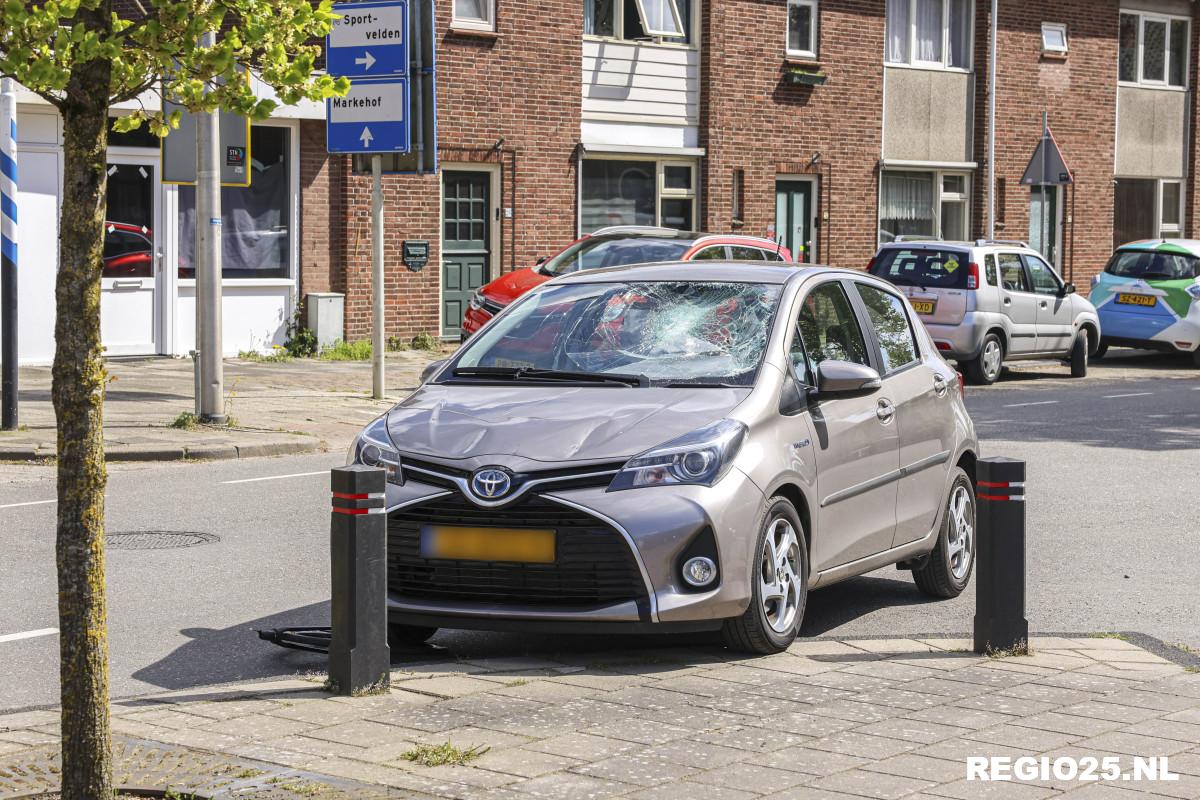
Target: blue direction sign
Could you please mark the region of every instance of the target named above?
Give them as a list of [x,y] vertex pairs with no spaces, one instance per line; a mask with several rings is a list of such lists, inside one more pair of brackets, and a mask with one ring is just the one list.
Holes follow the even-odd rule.
[[384,2],[350,2],[334,4],[333,10],[342,17],[336,21],[326,41],[327,70],[330,75],[350,77],[382,77],[408,74],[408,0],[388,0]]
[[327,102],[327,150],[331,153],[404,153],[409,152],[411,132],[408,119],[409,99],[409,78],[398,77],[379,80],[354,80],[347,96],[330,98]]

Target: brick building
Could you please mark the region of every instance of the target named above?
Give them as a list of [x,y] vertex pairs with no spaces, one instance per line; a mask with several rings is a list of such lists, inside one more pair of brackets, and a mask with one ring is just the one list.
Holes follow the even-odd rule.
[[[455,338],[464,306],[477,287],[504,272],[529,266],[581,234],[609,224],[646,224],[777,237],[803,260],[864,268],[880,241],[902,233],[973,239],[987,232],[990,6],[987,0],[554,0],[534,5],[508,0],[436,0],[439,174],[385,176],[387,335],[406,338],[422,332]],[[995,211],[997,237],[1029,240],[1081,288],[1103,266],[1115,242],[1157,235],[1200,237],[1195,180],[1197,111],[1192,88],[1200,55],[1190,0],[999,0],[996,55]],[[370,177],[355,170],[351,158],[325,154],[324,108],[313,104],[281,109],[275,119],[254,127],[251,189],[227,189],[225,342],[228,353],[280,343],[299,300],[313,291],[345,293],[345,338],[364,339],[370,332]],[[158,185],[155,142],[117,136],[110,151],[110,219],[150,229],[145,245],[174,268],[106,279],[102,313],[110,352],[186,354],[192,342],[194,288],[188,272],[190,188]],[[21,253],[37,262],[53,258],[52,224],[61,178],[61,128],[51,107],[21,94],[19,121],[22,173]],[[52,348],[52,270],[22,270],[22,358],[47,361]],[[1073,184],[1033,189],[1020,182],[1042,132],[1044,112],[1073,175]],[[400,262],[404,240],[429,242],[429,265],[414,273]]]

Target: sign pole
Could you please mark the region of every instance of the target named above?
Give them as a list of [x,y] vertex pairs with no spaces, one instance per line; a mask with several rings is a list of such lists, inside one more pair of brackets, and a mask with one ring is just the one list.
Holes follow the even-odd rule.
[[378,153],[371,154],[372,186],[371,220],[372,226],[372,295],[373,301],[372,394],[374,399],[383,399],[385,391],[385,380],[384,257],[384,215],[382,185],[382,156]]
[[4,430],[15,430],[18,426],[18,348],[17,203],[17,188],[16,99],[14,79],[4,77],[0,83],[0,186],[3,197],[3,210],[0,214],[0,300],[3,304],[0,337],[0,357],[2,373],[0,377],[0,401],[2,408],[0,427]]
[[[223,404],[222,283],[222,228],[219,117],[217,111],[197,115],[196,243],[196,302],[200,376],[199,396],[201,422],[222,425],[227,422]],[[215,32],[206,32],[202,37],[201,45],[211,49],[216,43]]]

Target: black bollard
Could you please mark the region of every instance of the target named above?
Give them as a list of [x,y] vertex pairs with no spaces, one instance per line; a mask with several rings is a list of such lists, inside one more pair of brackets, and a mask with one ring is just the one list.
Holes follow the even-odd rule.
[[1028,623],[1025,617],[1025,492],[1026,464],[1023,460],[996,457],[978,460],[977,466],[977,518],[976,613],[974,619],[974,650],[978,653],[1025,650],[1028,642]]
[[332,507],[330,529],[331,563],[331,608],[332,638],[329,651],[329,676],[332,689],[337,694],[349,696],[385,689],[390,683],[390,652],[387,641],[386,506],[384,469],[359,465],[331,469]]

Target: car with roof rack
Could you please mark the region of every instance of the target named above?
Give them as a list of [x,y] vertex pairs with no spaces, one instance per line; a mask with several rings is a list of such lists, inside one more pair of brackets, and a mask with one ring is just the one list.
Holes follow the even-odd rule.
[[792,254],[789,249],[769,239],[744,235],[705,234],[658,227],[625,225],[606,227],[582,236],[551,257],[539,259],[534,266],[505,273],[476,291],[469,302],[462,321],[463,340],[467,339],[509,304],[533,288],[553,278],[581,270],[657,262],[714,260],[792,262]]
[[1089,359],[1101,344],[1101,321],[1091,301],[1077,294],[1075,285],[1062,279],[1041,254],[1022,241],[981,239],[973,242],[946,241],[933,237],[901,237],[882,245],[867,267],[870,273],[894,284],[905,294],[945,358],[958,361],[974,384],[993,384],[1000,376],[1005,360],[1028,359],[1061,359],[1069,363],[1072,377],[1086,377]]
[[1102,357],[1110,346],[1129,347],[1190,354],[1195,365],[1200,368],[1200,240],[1157,239],[1132,242],[1118,248],[1104,269],[1092,282],[1091,301],[1097,308],[1104,329],[1097,357]]

